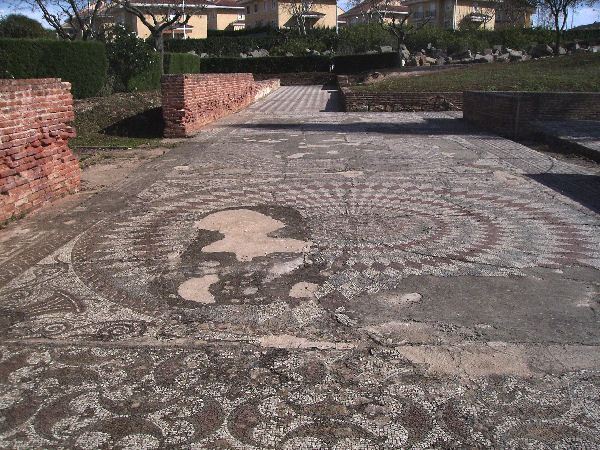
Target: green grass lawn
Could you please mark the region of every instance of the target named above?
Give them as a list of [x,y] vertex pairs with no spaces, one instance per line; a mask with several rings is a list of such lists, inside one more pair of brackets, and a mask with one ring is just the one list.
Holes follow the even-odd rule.
[[75,103],[75,119],[74,123],[77,133],[77,137],[70,141],[70,146],[75,149],[82,147],[96,147],[109,148],[120,147],[131,148],[146,145],[157,145],[162,138],[163,124],[161,110],[160,92],[117,93],[109,96],[80,100]]
[[415,77],[395,77],[364,85],[352,86],[353,90],[369,92],[420,92],[447,92],[471,90],[504,91],[600,91],[600,54],[587,53],[516,63],[497,63],[479,64],[456,70],[451,70]]

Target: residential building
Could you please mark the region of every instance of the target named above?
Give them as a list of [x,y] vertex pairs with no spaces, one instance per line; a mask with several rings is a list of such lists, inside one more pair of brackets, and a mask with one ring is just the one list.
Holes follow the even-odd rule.
[[426,23],[431,26],[435,26],[450,29],[457,29],[469,26],[490,29],[494,29],[495,25],[495,8],[496,2],[464,0],[407,0],[404,4],[410,8],[410,23],[418,25]]
[[503,3],[496,1],[449,0],[368,0],[342,14],[341,18],[349,25],[379,21],[382,15],[387,22],[408,16],[407,22],[416,25],[425,25],[454,29],[469,27],[492,29],[516,26],[527,27],[531,26],[531,11],[522,10],[518,11],[512,11]]
[[214,2],[208,3],[208,30],[240,30],[245,28],[245,8],[236,0],[215,0]]
[[338,5],[337,6],[337,23],[338,27],[341,27],[346,25],[346,20],[340,17],[346,12]]
[[[133,6],[138,6],[143,10],[158,16],[169,14],[170,5],[176,5],[184,9],[186,13],[192,15],[186,25],[169,28],[164,31],[166,37],[177,39],[196,38],[206,38],[208,30],[242,29],[244,25],[244,8],[235,0],[188,0],[175,2],[168,0],[140,0],[139,3],[132,1]],[[116,5],[103,11],[100,23],[104,26],[116,24],[121,24],[138,35],[142,39],[148,38],[151,33],[137,16]],[[147,18],[151,23],[152,21],[149,13]]]
[[336,0],[319,0],[308,2],[304,0],[239,0],[245,9],[245,16],[246,28],[253,28],[265,26],[271,26],[277,28],[296,28],[298,18],[304,21],[306,28],[336,28],[336,14],[337,4]]
[[496,7],[495,22],[495,28],[500,29],[514,27],[528,28],[532,26],[532,16],[534,12],[534,8],[524,8],[517,3],[516,5],[506,1]]
[[390,22],[394,20],[398,21],[409,14],[409,8],[403,5],[401,0],[368,0],[352,8],[339,16],[341,21],[347,26],[375,22],[380,22],[382,17],[385,22]]

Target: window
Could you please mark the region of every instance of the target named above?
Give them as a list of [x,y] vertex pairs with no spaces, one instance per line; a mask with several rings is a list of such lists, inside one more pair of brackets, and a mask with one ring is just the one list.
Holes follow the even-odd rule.
[[419,4],[415,13],[414,14],[414,18],[417,19],[422,19],[424,15],[424,9],[423,4]]
[[429,11],[427,15],[430,17],[435,17],[436,15],[436,4],[435,2],[431,2],[430,4],[429,2]]
[[263,7],[264,11],[267,11],[268,9],[268,4],[266,0],[263,3]]
[[258,5],[256,2],[254,5],[254,11],[255,13],[258,12]]
[[273,10],[277,9],[277,0],[272,0],[272,8]]
[[246,14],[251,14],[250,7],[251,6],[246,6]]

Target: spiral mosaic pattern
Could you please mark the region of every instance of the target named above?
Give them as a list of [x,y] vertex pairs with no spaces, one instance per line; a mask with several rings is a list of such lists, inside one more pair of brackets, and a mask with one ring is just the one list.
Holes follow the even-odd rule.
[[[548,208],[520,198],[519,193],[490,194],[468,188],[437,188],[432,185],[419,185],[385,181],[367,184],[333,181],[321,184],[291,184],[278,192],[279,204],[290,205],[283,216],[294,217],[290,228],[300,228],[302,232],[289,234],[313,242],[309,258],[330,276],[323,277],[319,296],[342,287],[341,280],[367,278],[360,291],[378,290],[378,283],[387,283],[407,276],[427,274],[443,276],[458,275],[503,276],[520,273],[521,269],[529,267],[554,267],[577,264],[599,267],[593,229],[587,226],[585,216],[579,224],[570,217],[568,209],[555,206]],[[205,187],[206,192],[171,200],[175,206],[170,208],[159,206],[124,219],[122,224],[110,225],[82,237],[74,247],[74,267],[83,280],[125,286],[129,300],[140,290],[136,284],[127,291],[128,284],[118,278],[144,280],[141,286],[149,286],[155,277],[169,278],[183,272],[187,263],[178,256],[190,251],[199,239],[205,244],[218,240],[207,232],[198,234],[193,224],[208,214],[240,205],[248,209],[269,210],[270,186],[257,187],[244,182],[243,196],[236,196],[234,183],[219,193],[210,185]],[[90,273],[86,275],[86,260],[99,260]],[[152,292],[147,289],[142,303],[147,304]],[[360,292],[343,291],[350,298]]]

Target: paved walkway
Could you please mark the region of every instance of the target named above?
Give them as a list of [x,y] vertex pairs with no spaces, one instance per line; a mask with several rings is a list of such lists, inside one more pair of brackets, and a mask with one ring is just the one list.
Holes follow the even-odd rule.
[[561,121],[546,121],[537,123],[535,128],[549,139],[554,141],[560,145],[564,146],[569,150],[573,150],[596,161],[600,162],[600,121],[578,120],[565,120]]
[[339,94],[335,87],[321,86],[283,86],[275,92],[262,101],[256,103],[249,108],[249,111],[260,113],[274,113],[279,114],[292,113],[297,114],[301,113],[320,112],[333,112],[342,110],[339,101]]
[[[273,97],[223,121],[164,156],[145,165],[128,179],[68,210],[34,215],[0,232],[0,417],[0,447],[244,448],[559,447],[591,448],[600,445],[600,330],[597,312],[600,288],[600,219],[593,198],[598,192],[598,173],[561,162],[512,142],[467,128],[454,114],[301,112],[294,96],[316,89],[290,88],[279,91],[282,113],[272,112]],[[575,181],[588,187],[580,193],[556,188]]]

